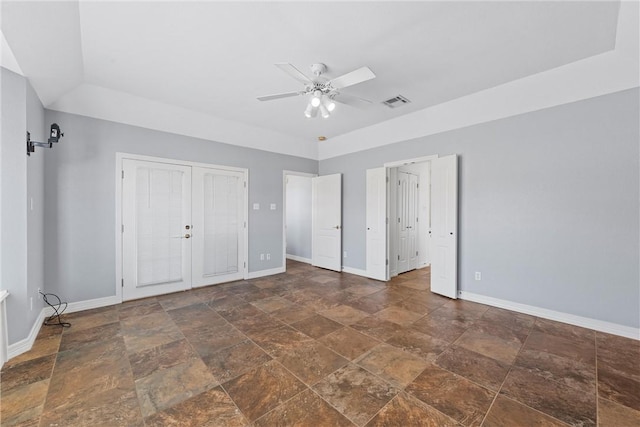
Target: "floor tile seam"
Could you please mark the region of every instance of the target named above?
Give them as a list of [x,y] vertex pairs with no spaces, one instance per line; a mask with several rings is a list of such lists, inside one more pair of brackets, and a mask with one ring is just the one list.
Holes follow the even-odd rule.
[[[45,411],[47,401],[49,400],[50,394],[50,390],[51,384],[55,370],[55,366],[57,365],[58,361],[58,355],[74,350],[72,349],[70,350],[66,350],[62,352],[58,351],[55,358],[54,363],[52,367],[52,372],[50,377],[48,378],[49,382],[47,385],[47,392],[45,396],[45,400],[43,403],[43,409],[41,415],[41,417],[47,412],[54,411],[65,405],[60,405],[53,408],[50,408]],[[133,391],[136,391],[136,398],[137,396],[137,391],[135,385],[135,379],[134,379],[128,356],[128,353],[126,359],[127,366],[133,388]],[[126,345],[122,336],[117,336],[116,338],[122,341],[122,345],[126,355]],[[67,375],[67,373],[64,374]]]
[[[355,366],[364,370],[375,377],[379,380],[385,383],[398,390],[398,393],[405,391],[408,386],[419,376],[423,373],[426,368],[422,369],[410,382],[408,382],[406,386],[402,386],[386,379],[377,374],[366,367],[359,364],[354,361],[349,361],[349,364],[353,364]],[[363,356],[369,352],[365,352],[359,358]]]
[[381,408],[369,419],[362,425],[365,426],[370,422],[384,409],[400,396],[400,394],[404,393],[411,397],[416,399],[420,402],[428,407],[432,410],[455,422],[460,426],[464,425],[438,409],[427,403],[410,393],[404,390],[401,390],[388,402]]
[[[267,363],[273,362],[276,363],[283,369],[291,375],[304,386],[303,390],[295,394],[286,400],[280,403],[254,420],[252,420],[243,412],[238,408],[243,415],[249,422],[250,425],[252,425],[259,419],[288,402],[306,390],[312,387],[308,385],[294,373],[291,371],[279,361],[272,357],[271,361],[263,363],[263,364],[256,367],[252,368],[253,369],[263,366]],[[228,392],[224,389],[227,394],[237,407],[236,403],[231,397]],[[223,384],[226,384],[232,380],[228,380]],[[224,388],[222,383],[220,386]],[[318,383],[318,380],[314,385]]]
[[[227,390],[223,385],[221,382],[218,387],[222,390],[234,406],[238,412],[247,422],[248,423],[244,425],[247,426],[252,426],[253,422],[245,415],[243,411],[241,411],[237,404],[231,397]],[[146,418],[145,420],[145,426],[146,424]]]
[[[549,414],[532,407],[518,400],[506,395],[502,394],[502,395],[498,394],[497,396],[501,396],[501,398],[505,399],[523,406],[528,409],[536,413],[540,414],[544,416],[552,419],[562,425],[568,427],[572,427],[572,425]],[[487,416],[490,411],[491,407],[487,412]],[[484,420],[483,418],[483,424],[481,424],[482,427],[484,424]]]
[[[312,387],[308,387],[311,391],[319,397],[331,407],[337,411],[337,412],[343,416],[355,426],[359,427],[363,427],[367,424],[365,423],[361,425],[359,424],[346,414],[341,411],[340,409],[333,405],[330,401],[326,399],[317,391]],[[315,382],[314,386],[318,384],[318,383],[322,381]],[[322,380],[326,379],[330,374],[326,376]],[[382,406],[386,406],[386,404]],[[341,369],[343,368],[338,368]],[[369,421],[368,419],[367,422]]]
[[[502,395],[503,397],[520,404],[538,413],[540,413],[557,421],[561,423],[567,425],[571,425],[554,416],[538,409],[534,408],[519,400],[502,393],[502,389],[509,375],[514,367],[516,367],[516,361],[525,347],[530,335],[534,328],[535,323],[531,327],[527,336],[514,361],[511,365],[509,370],[502,383],[499,390],[496,394],[494,400],[487,411],[481,425],[482,427],[487,416],[491,410],[498,396]],[[561,383],[558,381],[552,380],[556,385]],[[597,395],[596,397],[596,405],[597,403]],[[595,419],[597,426],[597,418]],[[597,385],[596,387],[596,394],[597,392]],[[575,388],[571,387],[575,390]]]
[[[518,357],[525,347],[527,342],[528,341],[535,324],[535,320],[529,329],[529,330],[525,339],[520,348],[513,361],[510,365],[508,370],[502,381],[500,386],[496,392],[493,399],[491,403],[487,409],[483,418],[480,424],[481,427],[483,426],[485,422],[487,417],[494,405],[497,399],[500,395],[505,384],[513,368]],[[515,400],[519,403],[529,408],[529,406],[517,400]]]
[[[520,351],[511,366],[526,370],[537,376],[542,377],[546,380],[558,385],[567,387],[579,392],[584,392],[586,391],[582,388],[563,382],[561,378],[555,378],[555,374],[550,378],[544,377],[533,370],[529,368],[518,363],[518,356],[520,355]],[[594,375],[594,388],[597,392],[598,384],[597,365],[593,365]],[[541,352],[555,356],[569,361],[573,360],[571,358],[560,356],[554,355],[553,353],[545,352]]]
[[279,360],[282,356],[277,358],[271,358],[279,364],[286,370],[290,373],[303,384],[308,388],[312,388],[315,385],[334,373],[343,368],[352,362],[347,358],[339,354],[319,341],[314,339],[314,341],[323,346],[336,355],[341,358],[346,359],[347,363],[332,371],[327,374],[319,379],[317,381],[310,385],[300,378],[292,371],[290,370]]
[[538,317],[535,317],[535,321],[534,323],[532,332],[535,332],[546,335],[550,335],[556,338],[560,338],[569,341],[574,344],[583,345],[589,341],[593,340],[595,348],[597,345],[597,331],[592,329],[586,328],[581,328],[587,330],[593,333],[593,337],[588,339],[582,337],[566,335],[560,333],[555,331],[546,331],[535,326],[538,325],[538,321],[544,321],[550,323],[559,323],[566,326],[575,326],[573,325],[560,321],[555,321]]
[[54,370],[55,372],[55,367],[58,361],[58,356],[59,352],[56,352],[56,354],[54,358],[54,361],[51,368],[51,374],[48,379],[49,379],[49,383],[47,385],[47,392],[46,392],[44,401],[42,405],[42,411],[40,415],[39,420],[43,419],[42,418],[42,415],[45,413],[46,403],[49,398],[49,392],[51,384],[51,379],[53,378]]

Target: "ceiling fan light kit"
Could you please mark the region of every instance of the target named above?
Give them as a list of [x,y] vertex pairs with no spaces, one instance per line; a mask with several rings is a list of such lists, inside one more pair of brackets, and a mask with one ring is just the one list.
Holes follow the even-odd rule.
[[305,85],[304,91],[296,91],[258,97],[257,99],[261,101],[268,101],[276,99],[296,96],[301,95],[308,95],[309,101],[304,112],[305,117],[310,118],[316,117],[319,109],[322,117],[326,119],[330,117],[331,113],[336,107],[335,101],[354,106],[370,105],[371,101],[349,95],[343,94],[338,90],[358,84],[376,77],[374,73],[367,67],[362,67],[353,71],[328,81],[320,77],[327,69],[326,65],[321,63],[312,64],[310,68],[315,77],[313,80],[308,77],[292,65],[288,63],[277,63],[277,67]]

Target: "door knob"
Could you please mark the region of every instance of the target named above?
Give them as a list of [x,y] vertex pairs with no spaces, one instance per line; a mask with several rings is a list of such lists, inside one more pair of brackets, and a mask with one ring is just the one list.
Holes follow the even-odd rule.
[[190,234],[186,234],[185,233],[184,238],[188,239],[192,236]]
[[338,225],[333,228],[337,229],[340,229],[340,226]]
[[187,230],[188,230],[192,227],[190,225],[186,225],[185,228]]

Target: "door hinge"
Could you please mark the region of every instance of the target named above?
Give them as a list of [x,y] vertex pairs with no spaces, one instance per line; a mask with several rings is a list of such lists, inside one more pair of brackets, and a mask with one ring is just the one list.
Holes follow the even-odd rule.
[[121,173],[121,179],[124,179],[124,170],[122,170]]
[[418,251],[416,251],[416,256],[418,256]]
[[247,225],[246,220],[244,223],[244,227],[246,230]]
[[246,261],[243,263],[244,267],[245,269],[246,267]]
[[121,287],[124,287],[124,280],[122,277],[121,282]]
[[398,255],[398,260],[400,260],[400,255]]
[[398,183],[399,187],[401,185],[401,181],[399,179]]
[[387,265],[389,265],[389,261],[387,258],[386,261],[385,265],[389,266]]
[[416,223],[419,222],[419,218],[416,218]]
[[402,222],[401,221],[400,217],[399,219],[398,217],[398,223]]
[[124,224],[122,224],[121,227],[121,232],[124,233]]
[[386,182],[389,183],[389,178],[387,175],[386,180]]
[[419,188],[419,184],[420,183],[416,184],[416,188]]
[[244,182],[244,188],[248,187],[247,186],[247,182],[245,180]]
[[389,224],[389,218],[386,218],[385,220],[386,224]]

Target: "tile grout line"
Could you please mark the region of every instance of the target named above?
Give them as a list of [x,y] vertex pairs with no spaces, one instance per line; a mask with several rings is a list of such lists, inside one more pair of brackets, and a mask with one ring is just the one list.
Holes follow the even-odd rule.
[[[47,389],[44,400],[42,404],[42,411],[38,417],[38,425],[40,425],[42,421],[42,418],[45,413],[46,403],[49,398],[49,392],[51,384],[51,380],[53,377],[54,370],[58,360],[59,349],[62,342],[62,336],[64,332],[64,327],[60,334],[60,341],[54,354],[55,354],[54,361],[51,370],[51,374],[48,380]],[[42,326],[46,326],[43,322]]]
[[493,407],[497,399],[500,395],[502,389],[508,377],[516,363],[518,357],[525,347],[527,342],[529,339],[532,331],[535,325],[535,320],[538,318],[534,318],[534,320],[528,331],[527,336],[521,346],[511,364],[508,371],[503,380],[495,395],[484,416],[481,422],[480,426],[482,427],[484,424],[488,415]]

